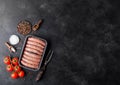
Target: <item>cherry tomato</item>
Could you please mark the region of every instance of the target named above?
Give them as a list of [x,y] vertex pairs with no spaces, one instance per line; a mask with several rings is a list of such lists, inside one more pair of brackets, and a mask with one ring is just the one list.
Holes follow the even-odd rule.
[[21,78],[25,76],[25,72],[24,71],[20,71],[18,74],[20,78],[21,76]]
[[8,56],[7,55],[4,59],[4,63],[8,65],[9,63],[10,65],[10,57]]
[[14,72],[11,74],[11,78],[16,79],[18,78],[18,73],[16,72]]
[[14,57],[12,60],[12,64],[14,65],[18,65],[18,57]]
[[13,66],[10,64],[6,66],[6,70],[10,72],[13,71]]
[[21,67],[17,65],[15,66],[14,67],[14,71],[16,72],[20,72],[21,71]]

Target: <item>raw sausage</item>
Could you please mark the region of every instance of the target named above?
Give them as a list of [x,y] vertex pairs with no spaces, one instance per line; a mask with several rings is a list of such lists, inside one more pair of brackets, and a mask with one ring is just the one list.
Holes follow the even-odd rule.
[[32,47],[30,44],[26,44],[26,47],[28,47],[32,49],[37,50],[42,53],[43,51],[43,49],[42,49],[37,46],[32,45]]
[[40,59],[41,55],[39,55],[28,52],[27,52],[25,49],[24,54],[33,58]]
[[33,42],[28,40],[27,43],[28,44],[32,45],[37,46],[43,49],[45,47],[40,44],[35,42]]
[[43,45],[44,46],[45,46],[45,42],[41,40],[36,38],[31,37],[29,38],[28,39],[28,40],[39,43]]
[[26,47],[25,50],[31,52],[35,53],[39,55],[43,54],[42,53],[34,49],[33,49]]
[[41,60],[43,53],[46,43],[45,44],[44,40],[33,37],[29,37],[26,44],[22,57],[21,62],[21,64],[25,66],[30,68],[37,69],[38,68],[41,61]]
[[29,60],[24,57],[22,57],[22,60],[30,64],[32,64],[38,66],[40,64],[38,62],[34,62]]
[[21,64],[22,64],[27,67],[35,69],[39,68],[38,67],[38,66],[30,64],[22,60],[21,59]]
[[40,62],[41,58],[39,59],[33,58],[28,56],[24,54],[23,57],[31,61],[36,62]]

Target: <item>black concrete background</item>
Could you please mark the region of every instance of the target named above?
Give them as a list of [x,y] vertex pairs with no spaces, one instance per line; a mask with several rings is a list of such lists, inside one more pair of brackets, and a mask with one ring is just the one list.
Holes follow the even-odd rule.
[[[0,85],[119,85],[120,83],[120,45],[120,1],[118,0],[61,0],[0,0]],[[17,23],[21,20],[25,20],[23,19],[29,20],[32,24],[36,23],[40,19],[44,19],[44,22],[41,27],[38,31],[34,33],[36,35],[46,39],[49,43],[49,45],[54,51],[54,55],[51,61],[48,66],[45,74],[41,81],[37,83],[35,81],[35,76],[38,72],[33,72],[26,70],[26,75],[25,79],[20,79],[14,80],[10,78],[10,73],[6,72],[5,67],[3,60],[4,56],[9,54],[8,50],[4,44],[9,38],[11,34],[15,34],[20,36],[21,40],[19,44],[15,46],[18,49],[16,54],[10,54],[13,56],[17,56],[19,57],[21,49],[20,49],[23,43],[25,36],[20,35],[17,31]]]

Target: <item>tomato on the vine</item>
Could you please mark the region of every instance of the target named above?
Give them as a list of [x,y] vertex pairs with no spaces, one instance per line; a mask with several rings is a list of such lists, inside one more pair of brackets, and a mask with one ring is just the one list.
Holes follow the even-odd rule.
[[6,66],[6,70],[10,72],[13,71],[13,66],[10,64]]
[[14,72],[11,74],[11,78],[16,79],[18,78],[18,73],[16,72]]
[[5,65],[6,63],[7,65],[11,63],[10,61],[10,57],[9,56],[5,56],[4,61]]
[[15,66],[14,67],[14,71],[16,72],[20,72],[21,71],[21,67],[17,65]]
[[25,73],[19,65],[18,62],[19,61],[18,57],[15,57],[11,59],[10,56],[5,56],[4,60],[3,60],[6,65],[6,70],[9,72],[13,72],[11,74],[11,78],[16,79],[19,77],[22,78],[25,76]]
[[18,65],[18,57],[14,57],[12,60],[12,64],[14,65]]
[[20,78],[21,76],[21,78],[25,76],[25,72],[24,71],[20,71],[18,74]]

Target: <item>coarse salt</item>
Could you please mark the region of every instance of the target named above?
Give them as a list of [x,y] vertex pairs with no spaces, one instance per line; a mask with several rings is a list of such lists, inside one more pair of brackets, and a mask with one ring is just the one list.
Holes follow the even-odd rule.
[[18,44],[20,39],[19,38],[17,35],[11,35],[9,39],[10,44],[14,45]]

